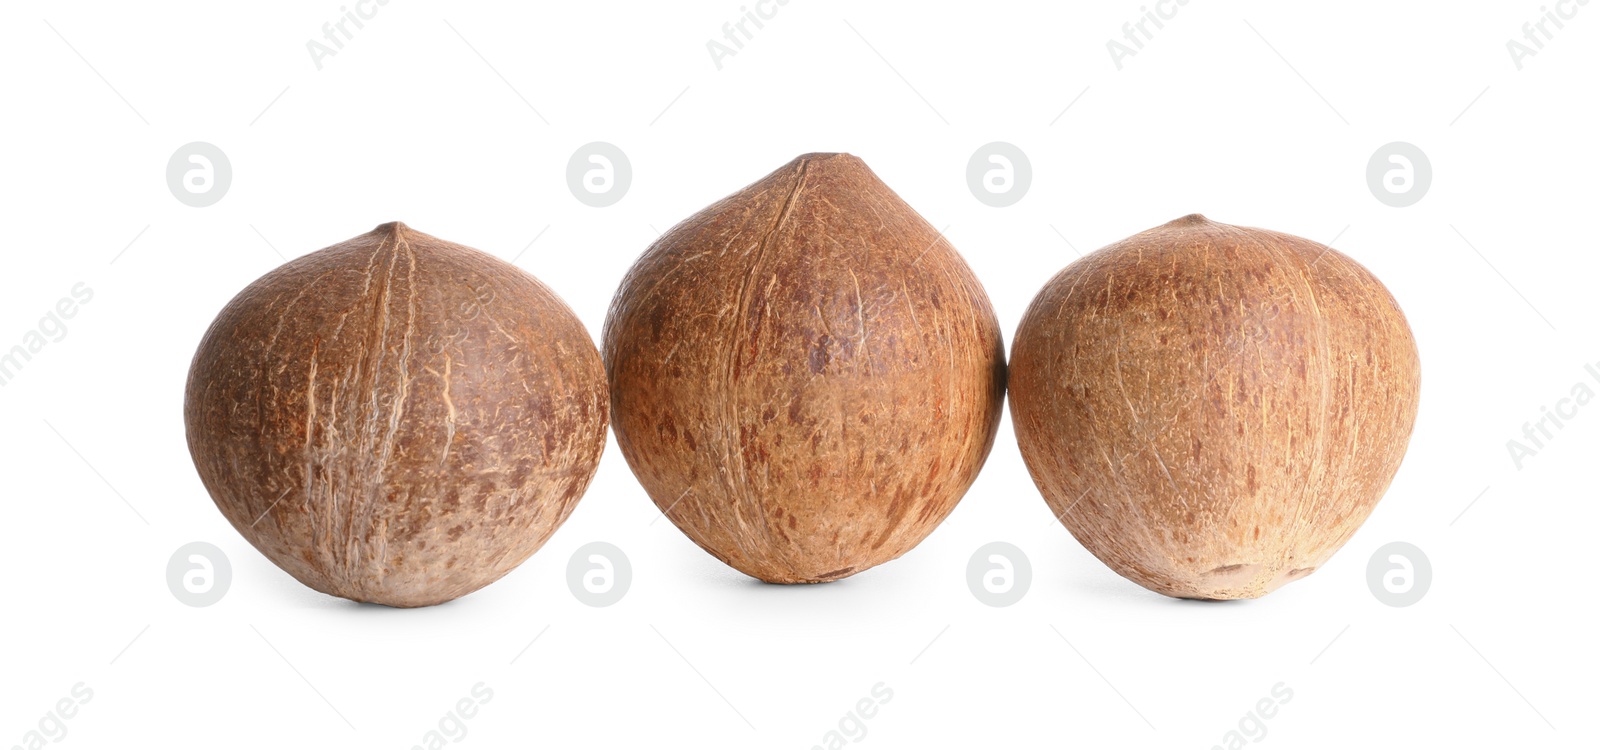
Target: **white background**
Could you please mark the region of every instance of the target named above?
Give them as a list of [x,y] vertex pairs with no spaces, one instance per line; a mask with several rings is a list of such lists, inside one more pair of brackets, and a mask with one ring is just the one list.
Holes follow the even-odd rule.
[[[1505,48],[1547,1],[1297,4],[1193,0],[1118,71],[1105,47],[1141,5],[990,2],[967,11],[791,0],[719,72],[705,48],[745,1],[508,7],[393,0],[317,71],[305,44],[340,15],[340,0],[268,4],[8,3],[0,11],[1,199],[0,350],[16,345],[78,281],[95,292],[67,329],[0,390],[5,604],[0,619],[0,748],[17,743],[80,681],[95,693],[67,723],[61,747],[413,747],[479,681],[494,691],[458,744],[480,748],[601,746],[812,747],[881,681],[894,695],[867,724],[860,746],[1213,747],[1280,681],[1294,692],[1252,747],[1595,746],[1592,561],[1600,405],[1588,405],[1518,470],[1505,445],[1581,380],[1600,355],[1594,242],[1599,5],[1586,5],[1519,71]],[[1345,549],[1314,575],[1260,600],[1221,604],[1169,600],[1121,579],[1083,550],[1051,516],[1026,474],[1007,420],[980,479],[946,523],[904,558],[828,586],[776,587],[754,583],[702,552],[656,512],[612,442],[585,500],[544,549],[502,581],[448,605],[409,611],[351,604],[305,589],[250,548],[212,506],[187,457],[180,407],[188,363],[203,330],[231,295],[281,262],[393,221],[512,260],[560,292],[596,336],[620,276],[658,232],[806,151],[854,152],[954,242],[986,285],[1009,341],[1025,306],[1049,275],[1087,251],[1190,212],[1334,243],[1381,278],[1405,308],[1422,352],[1422,405],[1409,453],[1385,500]],[[990,609],[968,593],[964,568],[977,546],[998,539],[1018,545],[1033,562],[1033,587],[1017,606]],[[1435,580],[1420,604],[1391,609],[1368,592],[1364,571],[1373,550],[1396,539],[1418,545],[1431,558]],[[633,589],[609,609],[582,606],[564,583],[568,556],[595,539],[619,545],[633,562]],[[191,140],[217,144],[232,160],[233,184],[219,204],[195,209],[176,201],[164,181],[167,158]],[[196,539],[219,545],[233,562],[232,590],[208,609],[183,606],[164,583],[169,555]],[[565,185],[566,160],[589,141],[613,142],[631,157],[634,183],[616,206],[588,208]],[[1017,144],[1033,163],[1032,190],[1008,209],[982,205],[965,184],[968,157],[991,140]],[[1383,206],[1365,184],[1368,157],[1392,140],[1419,145],[1434,165],[1431,190],[1411,208]]]

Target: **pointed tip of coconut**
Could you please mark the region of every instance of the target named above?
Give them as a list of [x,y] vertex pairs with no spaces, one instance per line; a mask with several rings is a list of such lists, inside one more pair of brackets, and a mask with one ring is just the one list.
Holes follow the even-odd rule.
[[1180,227],[1189,226],[1206,225],[1215,223],[1202,214],[1198,213],[1192,213],[1169,222],[1163,226],[1172,227]]
[[377,226],[365,236],[375,239],[379,242],[410,246],[452,246],[457,245],[413,228],[400,221],[390,221]]
[[864,160],[852,154],[843,152],[813,152],[800,155],[773,174],[793,179],[800,179],[813,187],[825,183],[836,183],[850,190],[859,190],[862,185],[874,184],[881,185],[882,181]]
[[809,152],[798,156],[795,160],[802,162],[819,162],[837,159],[860,162],[860,158],[845,152]]
[[809,171],[825,173],[830,172],[846,173],[850,172],[871,171],[862,159],[852,154],[843,152],[811,152],[797,156],[786,168],[797,170],[803,168]]

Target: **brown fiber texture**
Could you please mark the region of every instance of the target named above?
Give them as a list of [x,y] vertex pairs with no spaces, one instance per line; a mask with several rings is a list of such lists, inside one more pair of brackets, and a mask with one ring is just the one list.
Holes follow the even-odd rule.
[[296,259],[251,284],[224,308],[205,335],[192,362],[184,411],[190,451],[205,486],[230,523],[272,561],[311,588],[337,596],[405,608],[449,601],[495,581],[532,555],[569,515],[593,476],[604,446],[609,401],[598,351],[575,315],[553,292],[531,276],[498,258],[391,223],[345,242]]
[[626,276],[613,302],[603,337],[618,445],[655,504],[694,542],[733,568],[770,583],[820,582],[843,578],[902,555],[926,537],[951,511],[978,474],[992,444],[1004,400],[1003,341],[991,306],[979,282],[952,246],[855,157],[845,154],[807,154],[678,224],[648,248]]
[[1346,256],[1315,242],[1282,233],[1224,225],[1194,214],[1108,246],[1066,267],[1043,288],[1025,314],[1012,348],[1010,401],[1017,440],[1030,472],[1053,512],[1085,547],[1119,574],[1164,595],[1206,599],[1254,598],[1310,574],[1345,543],[1372,511],[1399,468],[1413,426],[1419,398],[1419,360],[1412,334],[1394,298],[1370,272]]

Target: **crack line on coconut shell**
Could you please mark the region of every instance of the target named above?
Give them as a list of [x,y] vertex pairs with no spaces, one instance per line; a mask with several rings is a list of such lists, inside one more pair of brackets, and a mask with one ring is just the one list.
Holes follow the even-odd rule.
[[[747,274],[739,289],[729,316],[729,334],[724,337],[727,360],[723,370],[726,384],[731,387],[737,379],[735,373],[739,365],[739,348],[734,342],[743,340],[737,335],[741,321],[748,317],[750,290],[767,255],[774,235],[783,225],[804,188],[810,160],[801,160],[794,175],[792,186],[773,222],[761,236]],[[743,497],[750,496],[752,487],[743,462],[734,460],[734,456],[728,454],[725,465],[738,468],[737,480],[728,474],[723,474],[724,484],[728,487],[733,512],[741,532],[745,533],[749,525],[746,520]],[[736,432],[738,420],[734,399],[725,399],[724,441],[725,451],[734,449],[740,442]],[[760,531],[770,542],[774,541],[764,505],[757,497],[754,510],[761,515]],[[785,545],[769,544],[765,548],[777,551],[791,568],[795,565]],[[735,535],[735,543],[743,547]]]
[[[1311,268],[1298,253],[1284,245],[1298,239],[1279,233],[1273,233],[1280,241],[1277,247],[1270,246],[1259,237],[1230,225],[1231,231],[1250,240],[1270,256],[1277,256],[1282,267],[1296,272],[1288,277],[1304,286],[1304,300],[1309,303],[1312,320],[1316,323],[1317,336],[1315,349],[1321,361],[1320,397],[1318,403],[1311,463],[1307,468],[1304,481],[1299,482],[1299,492],[1294,507],[1294,519],[1289,526],[1290,533],[1282,536],[1276,555],[1279,570],[1274,573],[1274,579],[1284,571],[1297,567],[1291,559],[1289,551],[1302,536],[1309,522],[1308,510],[1314,510],[1315,499],[1310,496],[1316,477],[1327,475],[1330,470],[1327,445],[1328,411],[1332,396],[1333,367],[1328,322],[1322,312],[1311,276]],[[1294,302],[1301,302],[1301,295],[1296,293]],[[1310,241],[1300,240],[1296,245]],[[1310,561],[1317,565],[1322,561]]]

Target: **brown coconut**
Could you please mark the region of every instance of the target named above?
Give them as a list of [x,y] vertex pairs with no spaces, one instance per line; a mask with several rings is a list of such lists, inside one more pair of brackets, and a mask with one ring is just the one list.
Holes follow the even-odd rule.
[[534,553],[569,515],[593,476],[604,445],[609,400],[598,350],[573,312],[540,281],[496,257],[391,223],[356,238],[291,261],[251,284],[225,307],[207,331],[192,362],[184,411],[190,451],[205,486],[229,522],[273,562],[315,590],[354,600],[406,607],[446,602],[494,582]]
[[753,577],[778,584],[837,580],[895,558],[918,544],[946,517],[974,480],[990,450],[1003,404],[1005,356],[997,320],[982,287],[953,247],[856,157],[845,154],[807,154],[682,222],[651,245],[628,273],[613,301],[603,338],[618,445],[653,501],[689,538],[720,560]]
[[1017,439],[1030,472],[1052,510],[1081,543],[1116,572],[1154,591],[1186,599],[1255,598],[1313,572],[1349,539],[1383,495],[1402,461],[1418,407],[1419,360],[1412,334],[1394,298],[1370,272],[1343,254],[1318,243],[1278,232],[1225,225],[1193,214],[1110,245],[1066,267],[1038,293],[1017,331],[1010,364],[1010,402]]

